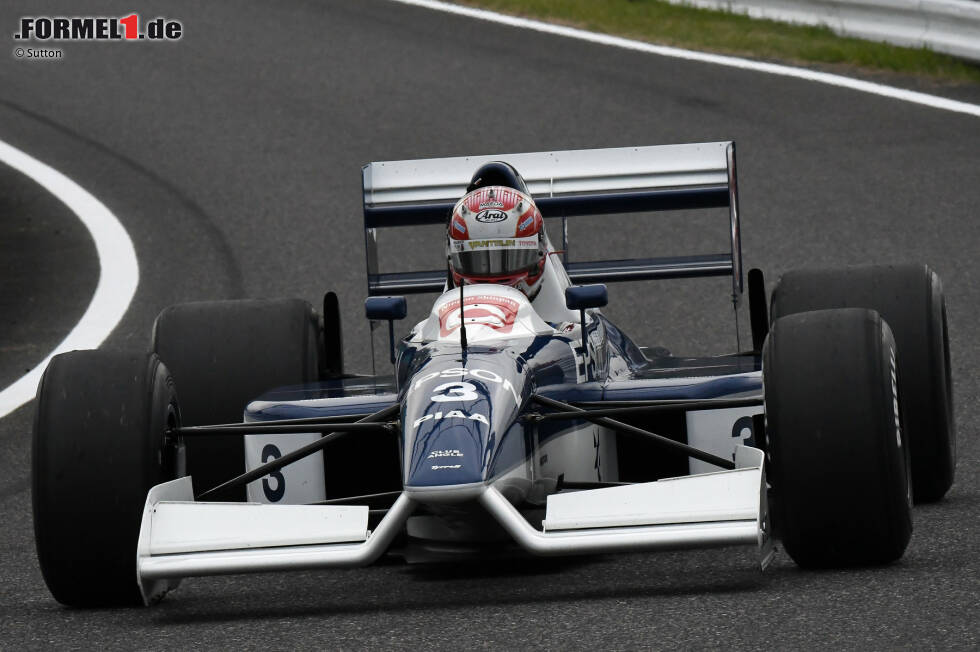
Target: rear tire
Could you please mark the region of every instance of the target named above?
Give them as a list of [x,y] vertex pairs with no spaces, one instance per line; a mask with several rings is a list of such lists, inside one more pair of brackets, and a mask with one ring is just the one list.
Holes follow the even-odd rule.
[[770,460],[769,474],[775,495],[774,515],[785,549],[797,564],[804,567],[832,567],[884,564],[902,557],[912,530],[907,444],[903,441],[894,376],[895,346],[889,327],[876,312],[862,309],[841,309],[800,313],[775,320],[763,351],[767,443]]
[[[186,426],[241,422],[247,403],[273,387],[318,381],[319,375],[320,343],[319,318],[308,302],[297,299],[241,300],[188,303],[171,306],[160,313],[154,326],[152,348],[166,363],[181,390],[182,420]],[[245,472],[244,442],[241,435],[191,439],[187,442],[188,472],[192,476],[196,493],[206,490]],[[210,501],[244,501],[246,493],[244,486],[212,494]]]
[[786,315],[820,309],[858,307],[876,310],[892,329],[898,350],[898,374],[902,388],[901,408],[910,448],[914,499],[918,502],[933,502],[941,499],[953,483],[956,463],[955,434],[952,399],[952,385],[945,301],[941,282],[937,274],[926,265],[896,265],[855,267],[836,270],[801,270],[785,273],[773,293],[771,314],[773,320]]
[[182,462],[176,439],[166,433],[181,425],[173,379],[156,355],[95,351],[74,351],[54,357],[42,377],[37,397],[32,447],[32,496],[36,548],[42,574],[56,601],[78,607],[143,604],[136,580],[137,541],[147,493],[152,486],[183,475]]

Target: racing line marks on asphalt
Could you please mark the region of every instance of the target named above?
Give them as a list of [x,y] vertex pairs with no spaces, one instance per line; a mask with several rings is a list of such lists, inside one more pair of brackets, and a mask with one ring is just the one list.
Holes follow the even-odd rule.
[[42,374],[51,358],[60,353],[77,349],[95,349],[102,343],[121,320],[134,296],[139,278],[139,270],[134,247],[128,234],[114,214],[102,203],[79,185],[58,171],[0,140],[0,160],[32,179],[61,201],[75,214],[88,230],[95,244],[100,266],[99,280],[94,294],[83,316],[66,337],[48,356],[26,374],[0,392],[0,419],[34,398]]
[[438,0],[392,0],[397,2],[510,26],[631,50],[664,56],[802,79],[891,98],[926,106],[980,117],[980,105],[954,100],[843,76],[784,65],[768,63],[659,45],[523,18],[452,4]]

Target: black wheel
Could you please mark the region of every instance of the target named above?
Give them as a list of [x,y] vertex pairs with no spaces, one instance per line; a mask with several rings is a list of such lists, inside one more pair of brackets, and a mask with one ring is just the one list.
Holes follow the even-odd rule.
[[177,440],[167,432],[179,426],[179,413],[173,379],[157,355],[94,351],[73,351],[54,357],[44,373],[37,396],[32,448],[32,494],[36,548],[42,574],[54,598],[65,605],[81,607],[143,604],[136,580],[136,547],[147,492],[152,486],[184,475]]
[[897,346],[898,374],[902,388],[901,408],[911,452],[911,464],[914,499],[919,503],[941,500],[953,483],[956,457],[952,396],[952,386],[945,300],[939,275],[924,265],[854,267],[838,270],[802,270],[784,274],[773,293],[771,314],[773,320],[786,315],[820,309],[858,307],[876,310],[892,329]]
[[[320,337],[319,318],[308,302],[296,299],[276,300],[243,300],[189,303],[174,305],[161,312],[154,325],[152,349],[165,361],[181,391],[181,409],[184,426],[241,422],[247,403],[273,387],[318,381]],[[209,489],[246,471],[243,437],[214,437],[187,440],[187,465],[197,493]],[[208,500],[241,501],[245,499],[244,487],[213,494]]]
[[800,313],[775,320],[763,351],[767,448],[770,459],[769,475],[775,497],[773,514],[785,548],[797,564],[806,567],[831,567],[888,563],[902,557],[912,531],[908,454],[902,433],[894,371],[895,342],[888,326],[874,310],[841,309]]

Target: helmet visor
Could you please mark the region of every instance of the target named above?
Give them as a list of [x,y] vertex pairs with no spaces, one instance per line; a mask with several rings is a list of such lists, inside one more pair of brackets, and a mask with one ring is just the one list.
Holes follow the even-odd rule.
[[455,271],[463,276],[494,277],[510,275],[529,270],[538,264],[540,256],[537,236],[528,238],[513,238],[502,240],[474,240],[454,241],[450,256],[451,263]]

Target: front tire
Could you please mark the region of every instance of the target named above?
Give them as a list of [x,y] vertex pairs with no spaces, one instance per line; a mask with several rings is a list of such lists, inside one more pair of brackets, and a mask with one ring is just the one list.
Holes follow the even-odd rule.
[[770,459],[769,474],[774,494],[774,515],[785,549],[797,564],[804,567],[832,567],[884,564],[902,557],[912,531],[908,449],[901,430],[895,371],[895,343],[889,327],[876,312],[862,309],[808,311],[775,320],[763,351],[767,448]]
[[837,308],[864,308],[877,311],[890,327],[897,345],[898,376],[902,386],[901,408],[910,448],[914,499],[918,502],[932,502],[941,500],[953,483],[956,463],[955,432],[952,399],[952,384],[945,301],[941,282],[937,274],[926,265],[909,264],[890,266],[865,266],[831,270],[798,270],[784,274],[773,293],[771,311],[772,319],[800,312]]
[[93,350],[64,353],[53,358],[42,378],[37,396],[32,448],[32,494],[36,549],[43,577],[56,601],[78,607],[143,604],[136,580],[137,541],[147,492],[155,485],[183,475],[181,453],[177,440],[168,433],[181,425],[173,380],[158,356]]
[[[320,340],[319,317],[308,302],[297,299],[215,301],[178,304],[162,310],[154,325],[152,348],[167,365],[180,387],[183,424],[189,426],[241,422],[247,403],[273,387],[311,382],[319,380]],[[240,436],[199,437],[187,442],[188,472],[192,476],[196,493],[204,491],[245,472],[244,439]],[[242,487],[216,493],[209,499],[217,501],[245,501],[246,489]]]

